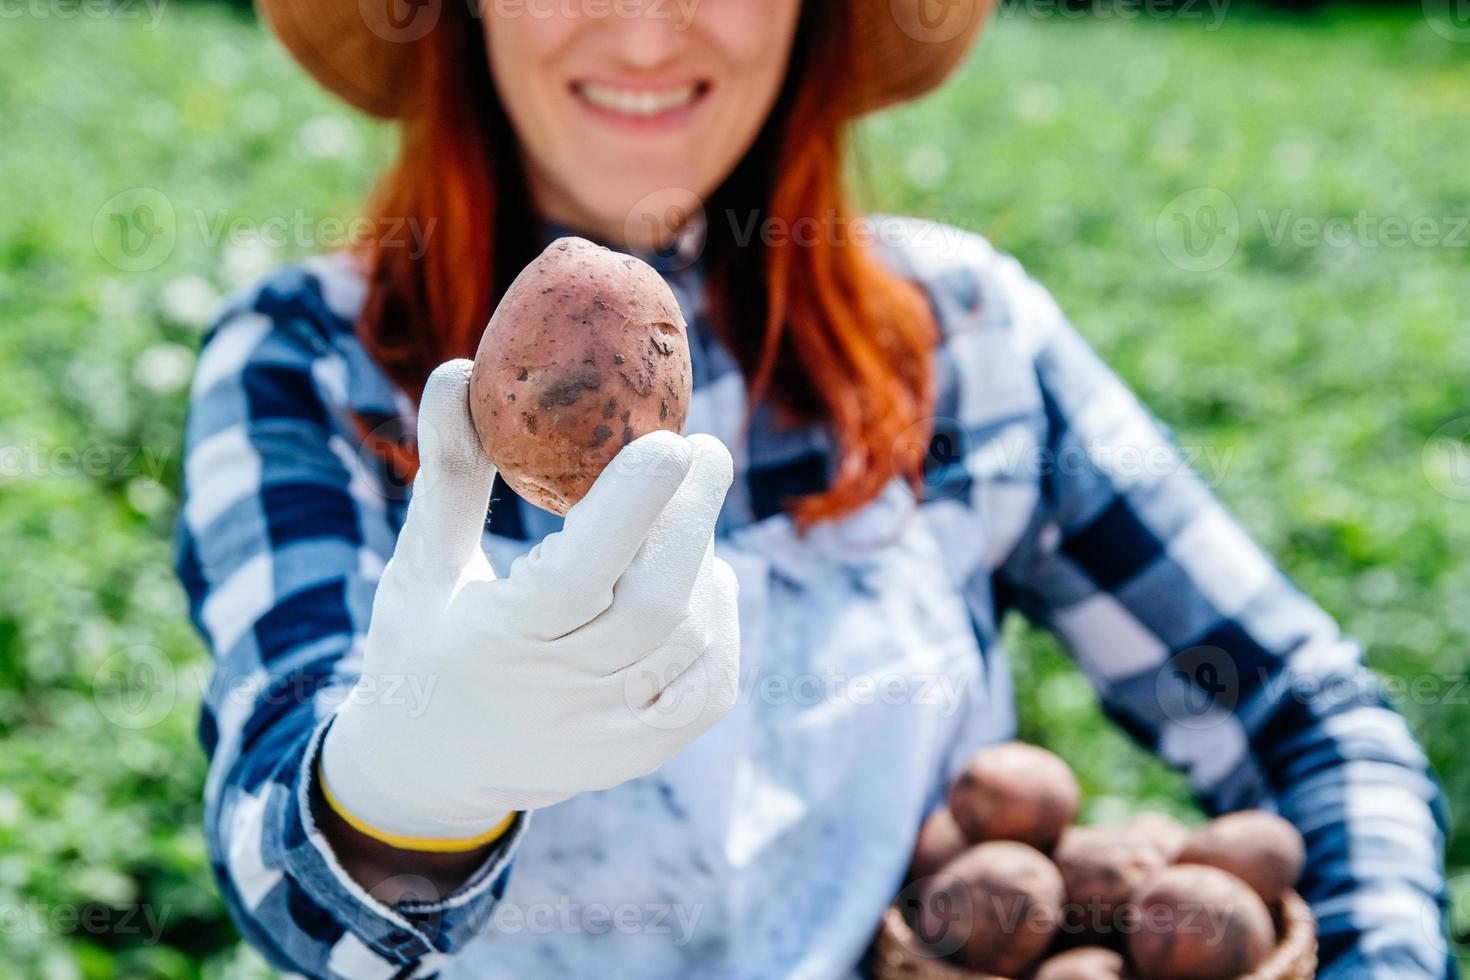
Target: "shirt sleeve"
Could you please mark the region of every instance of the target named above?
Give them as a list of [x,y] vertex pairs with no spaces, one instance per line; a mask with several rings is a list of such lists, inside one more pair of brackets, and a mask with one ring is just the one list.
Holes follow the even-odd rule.
[[280,969],[315,976],[366,978],[426,976],[466,944],[500,895],[526,820],[521,818],[471,880],[454,895],[387,906],[345,873],[316,825],[312,808],[315,762],[322,735],[359,675],[361,645],[378,579],[396,539],[390,495],[339,421],[344,364],[323,332],[256,301],[227,314],[204,345],[192,391],[184,461],[185,497],[180,521],[178,567],[195,623],[215,658],[200,722],[200,738],[210,760],[206,794],[207,833],[213,867],[231,912],[244,937]]
[[1032,521],[994,575],[998,608],[1015,607],[1057,635],[1098,690],[1106,710],[1134,737],[1189,774],[1202,802],[1211,813],[1261,806],[1278,811],[1301,831],[1308,847],[1300,889],[1318,917],[1322,977],[1373,979],[1458,976],[1443,922],[1447,901],[1442,869],[1447,823],[1443,799],[1422,750],[1363,662],[1363,651],[1257,547],[1212,493],[1174,438],[1069,325],[1049,296],[1007,259],[1011,308],[1034,368],[1045,419],[1036,460],[1040,499]]

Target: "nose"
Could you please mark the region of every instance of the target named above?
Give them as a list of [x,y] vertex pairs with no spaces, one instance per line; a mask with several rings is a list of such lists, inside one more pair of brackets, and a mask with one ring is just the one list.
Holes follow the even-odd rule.
[[618,4],[612,19],[616,21],[618,34],[615,48],[617,56],[624,67],[642,70],[655,69],[671,61],[678,52],[687,25],[681,25],[672,12],[676,5],[660,0],[644,0],[635,4]]

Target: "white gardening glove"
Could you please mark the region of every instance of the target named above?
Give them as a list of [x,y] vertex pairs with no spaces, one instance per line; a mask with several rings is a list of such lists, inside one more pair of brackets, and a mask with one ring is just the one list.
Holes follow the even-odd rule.
[[715,437],[654,432],[625,446],[566,517],[563,530],[549,535],[497,579],[480,544],[495,470],[482,450],[468,412],[469,360],[444,363],[431,375],[421,401],[418,430],[420,466],[404,527],[377,590],[365,646],[362,680],[338,712],[322,748],[322,786],[330,803],[356,826],[397,845],[447,850],[493,833],[510,812],[550,805],[581,792],[608,788],[651,772],[709,728],[735,704],[738,669],[737,582],[729,565],[714,556],[712,531],[733,474],[730,454]]

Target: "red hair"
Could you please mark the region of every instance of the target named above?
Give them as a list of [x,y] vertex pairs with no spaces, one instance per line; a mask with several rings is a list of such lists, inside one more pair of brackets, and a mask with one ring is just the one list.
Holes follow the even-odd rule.
[[[851,513],[873,499],[896,473],[918,486],[933,402],[931,356],[937,331],[921,290],[887,271],[854,236],[854,216],[843,189],[844,136],[849,114],[833,90],[862,71],[859,53],[844,38],[843,3],[804,4],[788,77],[771,116],[745,159],[704,205],[708,219],[704,253],[715,325],[743,368],[752,407],[767,398],[785,423],[825,422],[838,446],[837,470],[825,491],[787,502],[801,526]],[[417,401],[432,367],[450,358],[472,357],[498,298],[539,248],[517,144],[490,77],[481,30],[463,4],[445,4],[438,27],[419,43],[418,115],[404,123],[400,156],[380,182],[370,209],[379,220],[413,220],[431,230],[421,257],[382,241],[367,247],[368,296],[356,328],[368,351],[396,384]],[[750,236],[751,219],[777,234]]]

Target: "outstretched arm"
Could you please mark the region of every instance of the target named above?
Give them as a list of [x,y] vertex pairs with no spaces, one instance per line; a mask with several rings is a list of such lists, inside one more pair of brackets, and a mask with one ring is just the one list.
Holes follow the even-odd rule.
[[313,975],[417,975],[434,970],[488,921],[531,810],[648,774],[715,723],[735,702],[739,644],[735,573],[713,553],[714,526],[733,474],[729,452],[714,437],[654,431],[624,446],[555,531],[498,577],[481,547],[494,472],[468,417],[469,360],[449,361],[431,374],[418,411],[419,468],[405,522],[396,535],[372,480],[330,419],[330,382],[343,368],[301,334],[248,314],[220,328],[201,361],[191,415],[180,570],[217,663],[201,729],[211,758],[207,816],[215,865],[241,930],[278,965]]
[[[462,946],[486,918],[501,889],[521,826],[478,852],[422,860],[352,840],[324,808],[316,775],[321,737],[362,673],[361,649],[377,584],[396,540],[388,501],[332,419],[338,407],[320,382],[346,367],[299,321],[289,329],[247,305],[226,318],[205,344],[192,394],[185,471],[187,495],[180,526],[179,567],[194,619],[216,659],[199,728],[210,760],[206,819],[212,862],[227,904],[244,936],[279,968],[313,976],[421,974]],[[408,697],[428,696],[406,684],[396,693]]]

